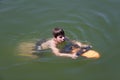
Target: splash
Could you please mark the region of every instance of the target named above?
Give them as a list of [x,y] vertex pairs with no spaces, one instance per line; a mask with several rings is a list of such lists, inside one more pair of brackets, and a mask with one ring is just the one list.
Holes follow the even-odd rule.
[[23,42],[19,43],[17,50],[18,51],[18,55],[28,57],[35,58],[39,57],[37,56],[32,54],[33,52],[33,48],[34,50],[35,43],[33,42],[27,41],[29,42]]

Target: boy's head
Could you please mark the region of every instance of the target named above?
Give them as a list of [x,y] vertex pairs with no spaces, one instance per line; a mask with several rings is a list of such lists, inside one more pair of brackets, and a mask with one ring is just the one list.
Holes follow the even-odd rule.
[[65,39],[65,34],[63,29],[61,28],[57,28],[59,27],[53,29],[53,35],[54,37],[57,41],[58,42],[60,43],[64,41]]
[[53,35],[56,39],[57,37],[58,36],[63,36],[64,38],[65,35],[64,30],[61,28],[57,28],[59,27],[53,29]]

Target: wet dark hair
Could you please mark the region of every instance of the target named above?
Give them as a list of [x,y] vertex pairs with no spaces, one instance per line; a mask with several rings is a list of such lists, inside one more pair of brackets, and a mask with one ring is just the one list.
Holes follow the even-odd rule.
[[53,35],[55,38],[60,35],[63,36],[65,36],[64,30],[61,28],[57,27],[53,29]]

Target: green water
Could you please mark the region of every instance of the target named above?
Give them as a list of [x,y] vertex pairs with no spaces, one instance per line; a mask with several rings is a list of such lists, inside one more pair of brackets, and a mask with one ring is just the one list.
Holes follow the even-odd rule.
[[[119,44],[120,39],[119,35],[120,25],[120,9],[119,3],[120,5],[120,0],[0,0],[0,80],[119,80],[120,78],[120,66],[119,62],[120,50],[119,52],[120,42]],[[94,49],[98,51],[100,53],[101,57],[100,59],[96,60],[91,59],[87,59],[80,57],[76,60],[73,60],[69,58],[62,58],[54,56],[52,53],[45,54],[45,56],[41,58],[33,58],[21,56],[18,55],[17,47],[21,42],[25,42],[35,40],[41,38],[48,38],[52,36],[51,31],[55,26],[63,26],[61,27],[65,29],[66,35],[73,39],[81,41],[86,41],[92,44]]]

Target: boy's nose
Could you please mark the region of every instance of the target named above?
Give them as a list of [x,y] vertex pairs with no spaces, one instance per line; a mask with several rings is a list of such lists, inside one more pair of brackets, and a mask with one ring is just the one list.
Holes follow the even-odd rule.
[[63,36],[62,40],[65,41],[65,38]]

